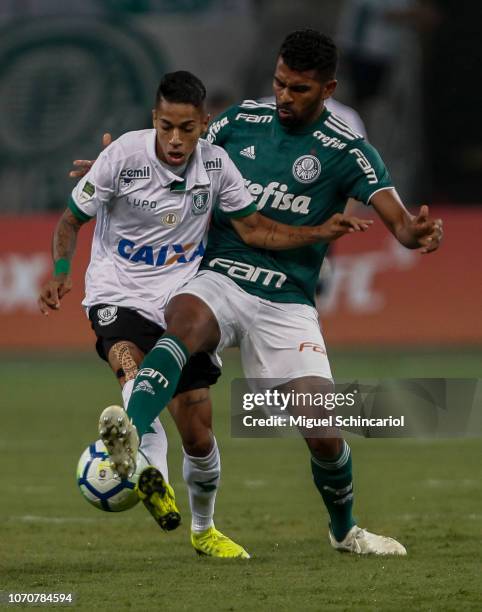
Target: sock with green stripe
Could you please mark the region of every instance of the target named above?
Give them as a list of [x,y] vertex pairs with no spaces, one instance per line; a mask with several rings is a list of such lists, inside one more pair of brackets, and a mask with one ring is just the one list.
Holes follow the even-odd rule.
[[151,424],[172,398],[176,390],[182,370],[189,357],[189,353],[183,342],[171,334],[165,334],[143,360],[135,380],[134,387],[127,408],[127,414],[137,429],[139,438],[150,429]]
[[320,460],[312,456],[311,461],[312,472],[315,484],[322,497],[330,517],[330,528],[332,533],[337,541],[342,541],[348,532],[356,523],[352,516],[353,494],[351,449],[345,441],[339,457],[333,460]]

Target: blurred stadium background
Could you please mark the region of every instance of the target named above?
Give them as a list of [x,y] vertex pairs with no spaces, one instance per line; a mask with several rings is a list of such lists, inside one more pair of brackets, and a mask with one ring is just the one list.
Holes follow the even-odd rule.
[[[378,221],[369,234],[343,240],[337,245],[317,303],[336,377],[480,377],[482,350],[480,251],[482,151],[480,112],[480,4],[474,0],[296,0],[6,0],[0,4],[0,390],[3,423],[0,432],[2,484],[0,590],[78,590],[80,606],[92,607],[102,596],[107,610],[147,605],[161,576],[156,565],[161,552],[164,582],[172,597],[170,609],[304,609],[356,609],[405,609],[415,601],[421,609],[475,609],[474,543],[480,535],[481,505],[480,439],[433,442],[425,446],[415,441],[353,441],[359,475],[358,504],[364,524],[394,532],[414,550],[413,566],[374,561],[360,565],[349,561],[351,586],[336,584],[347,562],[333,557],[325,543],[324,525],[318,521],[314,539],[310,519],[320,511],[311,487],[302,442],[232,440],[229,435],[229,383],[240,372],[237,352],[228,353],[223,379],[215,391],[217,435],[222,442],[225,474],[218,514],[220,524],[239,532],[260,557],[254,570],[208,563],[191,573],[187,533],[173,534],[169,550],[150,541],[156,533],[139,509],[127,517],[105,517],[82,502],[72,477],[78,456],[93,436],[96,414],[120,395],[110,371],[94,355],[91,328],[81,309],[82,278],[89,255],[91,227],[82,229],[74,265],[74,289],[57,313],[44,319],[37,311],[36,300],[41,284],[50,275],[50,236],[73,185],[67,175],[72,159],[96,157],[104,131],[116,135],[148,126],[155,89],[163,71],[188,68],[206,82],[212,115],[240,99],[270,95],[271,71],[281,39],[295,27],[314,27],[336,37],[342,52],[337,100],[357,108],[371,140],[385,159],[404,200],[414,209],[423,202],[444,219],[446,238],[440,253],[427,257],[400,248]],[[179,464],[179,443],[168,418],[163,419],[171,432],[172,478],[187,516]],[[140,566],[133,570],[128,552],[116,549],[116,535],[126,524],[136,530],[133,556]],[[458,568],[444,581],[438,577],[446,572],[454,550]],[[111,576],[110,559],[121,559],[121,575]],[[230,588],[245,601],[226,601]],[[389,500],[378,487],[379,481],[387,481]],[[127,594],[124,581],[136,587]],[[298,579],[299,589],[286,588]]]

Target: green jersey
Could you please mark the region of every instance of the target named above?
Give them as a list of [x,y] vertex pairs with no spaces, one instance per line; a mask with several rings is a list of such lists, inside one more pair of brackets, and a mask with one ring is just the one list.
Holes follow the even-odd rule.
[[[230,108],[211,124],[207,139],[225,149],[241,172],[260,213],[278,222],[291,225],[320,225],[335,213],[343,211],[348,198],[352,197],[366,204],[376,191],[393,187],[388,172],[377,151],[337,116],[325,109],[316,122],[295,130],[286,128],[279,122],[274,103],[259,103],[249,100],[240,105]],[[315,291],[321,265],[328,246],[323,243],[282,251],[266,250],[247,246],[235,231],[228,216],[218,209],[214,213],[209,233],[207,249],[200,269],[209,269],[229,276],[246,291],[271,301],[313,304]]]

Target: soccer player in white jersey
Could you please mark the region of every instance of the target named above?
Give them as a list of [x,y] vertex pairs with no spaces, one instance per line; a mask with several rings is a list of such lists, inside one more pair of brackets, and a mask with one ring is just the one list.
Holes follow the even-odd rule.
[[[165,329],[164,308],[172,293],[196,272],[205,249],[207,231],[212,211],[216,206],[228,215],[237,232],[247,244],[265,248],[285,248],[335,239],[349,232],[366,229],[369,223],[337,214],[321,226],[296,229],[264,219],[258,215],[240,174],[224,150],[199,138],[207,128],[208,118],[204,108],[205,88],[193,74],[181,71],[165,75],[159,86],[153,116],[154,129],[126,133],[105,150],[73,191],[69,204],[53,234],[54,277],[43,287],[39,302],[42,312],[59,308],[60,301],[71,288],[70,265],[79,228],[96,215],[97,220],[92,247],[91,259],[86,276],[86,295],[83,302],[97,337],[97,352],[108,362],[122,385],[124,403],[127,407],[138,367],[146,353],[153,348]],[[208,386],[216,381],[219,371],[204,352],[191,357],[178,386],[170,409],[182,436],[184,453],[184,475],[188,485],[192,517],[192,543],[198,552],[219,557],[248,557],[246,551],[213,527],[214,502],[220,473],[219,451],[211,429]],[[139,495],[160,526],[168,530],[178,526],[180,519],[172,489],[167,482],[166,445],[165,435],[159,420],[147,427],[141,447],[153,465],[141,473],[138,486]],[[112,429],[130,445],[130,438],[122,423],[124,417],[120,415],[114,424],[105,423],[104,438]],[[182,357],[176,347],[163,337],[163,347],[180,363]],[[109,453],[115,459],[116,447],[107,440]],[[130,466],[116,465],[122,476]],[[145,393],[153,392],[148,381],[143,387]],[[190,415],[188,420],[176,418],[178,414]]]

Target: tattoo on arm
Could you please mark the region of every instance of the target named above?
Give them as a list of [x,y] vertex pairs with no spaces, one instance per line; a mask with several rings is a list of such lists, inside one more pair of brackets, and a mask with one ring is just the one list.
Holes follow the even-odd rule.
[[304,246],[319,241],[319,236],[315,228],[307,227],[293,227],[280,223],[272,222],[265,230],[262,248],[270,249],[285,248],[295,248],[300,246]]
[[75,247],[77,243],[77,235],[84,222],[81,221],[76,217],[67,209],[59,220],[55,229],[52,245],[52,256],[54,261],[61,259],[67,259],[70,261],[74,255]]
[[233,220],[233,224],[236,230],[246,244],[258,248],[262,248],[270,250],[276,250],[300,247],[315,243],[321,240],[319,228],[314,226],[306,226],[302,227],[296,226],[292,226],[271,220],[258,213],[254,213],[241,219]]
[[74,253],[76,244],[78,231],[83,223],[79,220],[68,210],[66,210],[59,221],[53,236],[52,251],[53,260],[64,259],[71,261]]

